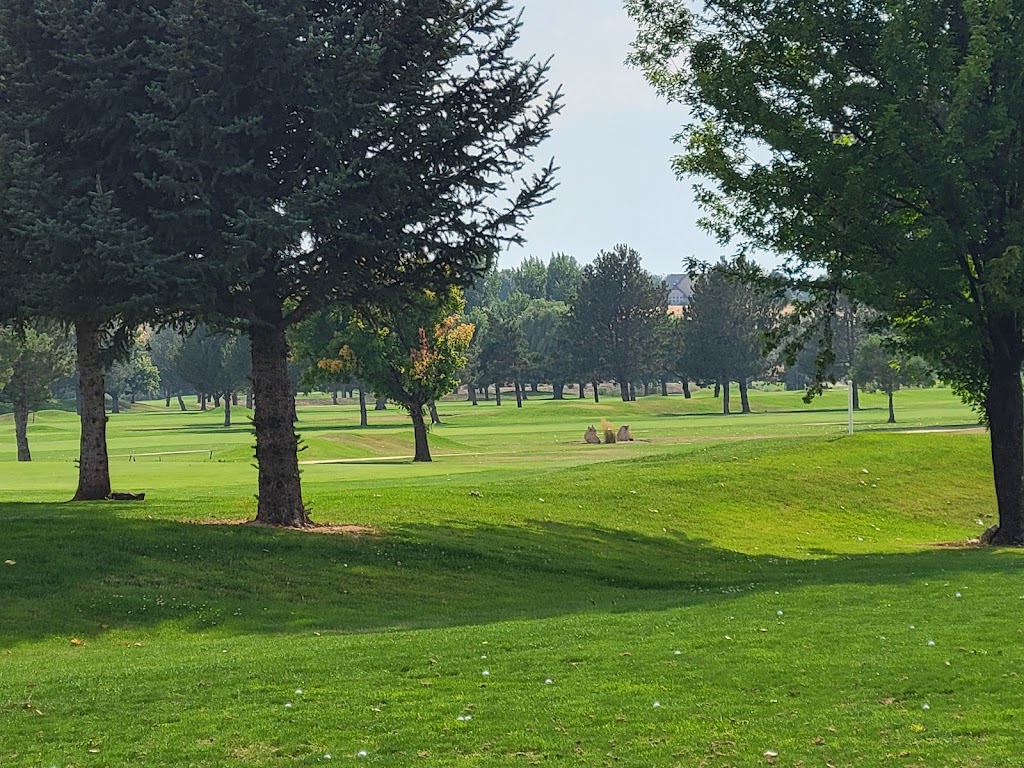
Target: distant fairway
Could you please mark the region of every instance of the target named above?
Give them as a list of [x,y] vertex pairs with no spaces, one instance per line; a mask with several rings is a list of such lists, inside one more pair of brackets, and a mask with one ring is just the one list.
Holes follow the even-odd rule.
[[[999,766],[1019,764],[1023,661],[1024,562],[1018,552],[936,546],[976,536],[995,520],[988,437],[947,389],[897,392],[897,425],[888,426],[884,395],[865,395],[854,438],[846,438],[845,392],[833,392],[807,406],[796,393],[752,393],[753,414],[724,417],[706,390],[692,400],[652,396],[633,403],[532,399],[524,406],[445,402],[431,440],[434,464],[411,464],[412,430],[401,411],[370,412],[371,427],[360,429],[354,404],[300,409],[304,490],[315,520],[372,529],[359,537],[187,523],[251,519],[256,481],[246,410],[236,409],[238,427],[219,427],[222,414],[142,404],[109,420],[114,488],[148,493],[145,502],[64,503],[74,490],[77,424],[73,413],[43,411],[29,428],[35,462],[17,465],[9,416],[0,425],[0,766],[194,765],[579,766]],[[630,426],[638,442],[608,446],[582,445],[583,431],[603,418]]]

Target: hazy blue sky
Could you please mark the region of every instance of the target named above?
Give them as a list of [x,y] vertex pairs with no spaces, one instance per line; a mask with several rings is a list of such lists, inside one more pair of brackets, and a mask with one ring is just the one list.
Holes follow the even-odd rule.
[[672,140],[686,119],[681,106],[664,104],[637,71],[623,64],[636,28],[618,0],[514,0],[523,11],[524,28],[520,51],[554,56],[550,75],[552,83],[563,85],[565,109],[555,122],[551,139],[540,149],[539,160],[554,157],[561,169],[555,202],[540,210],[526,230],[527,245],[509,250],[502,258],[501,266],[514,266],[529,254],[547,259],[555,250],[570,253],[583,264],[618,243],[627,243],[641,253],[645,267],[653,273],[680,272],[683,260],[693,254],[713,261],[722,252],[713,240],[695,226],[699,213],[693,201],[690,185],[677,180],[669,164],[677,149]]

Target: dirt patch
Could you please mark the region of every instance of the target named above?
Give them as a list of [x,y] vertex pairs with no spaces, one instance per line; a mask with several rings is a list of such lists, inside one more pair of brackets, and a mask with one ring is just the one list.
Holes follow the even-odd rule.
[[977,538],[973,538],[960,541],[946,542],[938,542],[931,545],[935,548],[942,549],[958,550],[965,549],[977,549],[987,547]]
[[[308,526],[299,528],[278,528],[278,530],[286,530],[305,533],[355,536],[372,535],[379,535],[379,531],[372,527],[355,524],[331,524],[327,523],[321,524],[314,523]],[[189,522],[200,525],[223,526],[249,526],[271,528],[275,527],[254,521],[242,520],[214,520],[198,520]]]

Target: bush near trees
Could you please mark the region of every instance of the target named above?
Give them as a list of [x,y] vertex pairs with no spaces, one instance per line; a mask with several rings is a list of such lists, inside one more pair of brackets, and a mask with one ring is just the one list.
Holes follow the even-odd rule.
[[1024,545],[1024,397],[1020,373],[1024,357],[1024,250],[1020,237],[1024,208],[1019,204],[1024,167],[1024,90],[1018,87],[1024,67],[1020,54],[1021,20],[1006,3],[905,3],[888,0],[818,4],[754,4],[711,0],[697,10],[682,0],[629,0],[628,8],[640,26],[632,58],[664,96],[685,106],[693,118],[679,137],[686,147],[675,168],[705,180],[697,194],[708,212],[708,227],[719,236],[790,255],[789,273],[796,284],[818,287],[821,298],[838,289],[887,316],[911,352],[922,355],[982,413],[989,426],[999,521],[992,543]]

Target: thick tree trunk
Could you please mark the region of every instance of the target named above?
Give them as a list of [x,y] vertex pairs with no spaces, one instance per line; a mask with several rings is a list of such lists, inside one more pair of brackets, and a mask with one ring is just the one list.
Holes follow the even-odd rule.
[[500,407],[502,404],[502,398],[501,385],[496,383],[494,386],[495,392],[495,401],[496,405]]
[[552,384],[553,392],[553,399],[559,401],[564,399],[564,383],[560,382],[555,382]]
[[225,394],[224,399],[224,418],[223,427],[231,427],[231,416],[232,400],[230,394]]
[[748,382],[745,378],[741,378],[738,383],[741,399],[741,411],[743,414],[747,414],[751,413],[749,401]]
[[991,540],[994,545],[1024,545],[1024,391],[1021,384],[1019,360],[1009,359],[992,366],[989,389],[986,396],[985,409],[989,424],[994,477],[999,516],[999,526]]
[[376,398],[374,410],[377,411],[387,410],[387,402],[386,398]]
[[730,415],[730,383],[728,379],[726,379],[720,382],[723,406],[723,415]]
[[520,382],[517,380],[514,384],[514,389],[516,397],[517,408],[523,408],[523,401],[524,397],[523,388]]
[[183,412],[187,411],[186,404],[181,394],[178,392],[177,399],[180,410]]
[[410,415],[413,422],[415,442],[415,451],[414,462],[432,462],[429,449],[427,428],[424,417],[422,405],[414,405],[409,408]]
[[221,404],[221,394],[215,394],[211,397],[213,397],[214,408],[219,408]]
[[586,395],[585,390],[586,384],[583,382],[578,382],[578,399],[585,399]]
[[891,424],[896,423],[896,420],[894,410],[894,392],[890,390],[887,394],[888,394],[888,408],[889,414],[887,423]]
[[331,394],[332,404],[332,405],[337,406],[338,404],[338,394],[337,390],[333,390]]
[[17,403],[14,409],[14,416],[17,450],[17,460],[20,462],[31,462],[31,457],[27,434],[29,411],[27,404],[21,403]]
[[478,404],[477,390],[475,384],[467,384],[468,394],[468,400],[473,406],[477,406]]
[[441,420],[437,410],[436,404],[433,400],[428,404],[428,408],[431,420],[431,425],[441,425]]
[[689,381],[687,377],[683,377],[682,382],[682,387],[685,400],[686,399],[691,399],[692,395],[689,384]]
[[367,401],[365,392],[362,386],[359,390],[360,425],[360,427],[368,427]]
[[208,407],[208,400],[206,392],[200,394],[199,400],[200,404],[200,411],[203,412],[207,411]]
[[620,380],[620,395],[623,402],[630,402],[630,392],[629,383],[621,379]]
[[111,400],[111,412],[114,414],[120,414],[119,400],[120,402],[119,392],[110,392]]
[[597,381],[592,382],[594,403],[599,403],[600,399],[599,386]]
[[78,367],[81,410],[81,429],[78,486],[74,497],[75,501],[101,500],[110,496],[111,492],[106,436],[106,421],[104,375],[100,346],[100,330],[98,324],[79,321],[76,325],[76,347]]
[[302,500],[297,454],[298,438],[293,428],[294,404],[287,366],[288,347],[284,328],[279,326],[257,325],[250,329],[252,364],[252,380],[256,406],[253,421],[256,438],[256,455],[259,477],[258,507],[256,521],[269,525],[295,527],[308,526],[310,522]]

